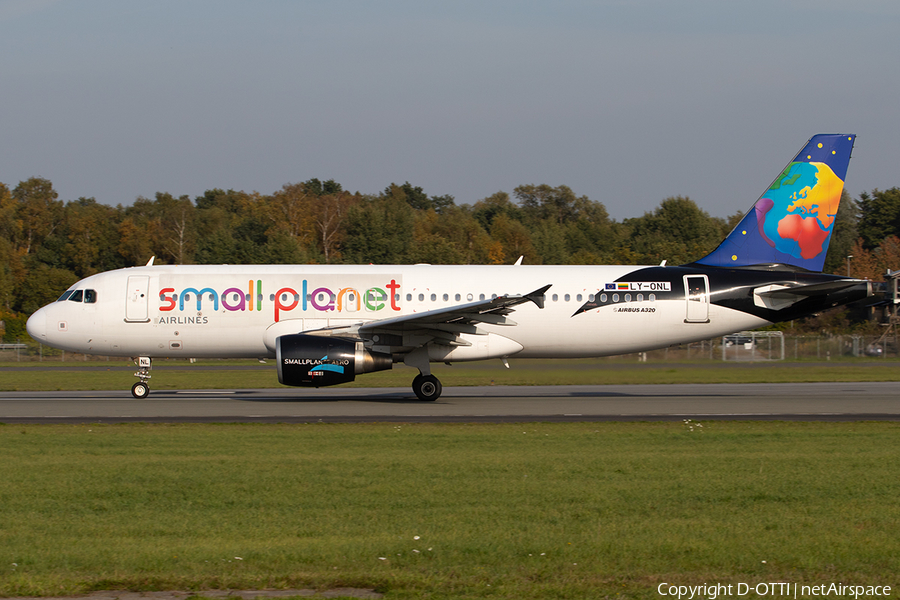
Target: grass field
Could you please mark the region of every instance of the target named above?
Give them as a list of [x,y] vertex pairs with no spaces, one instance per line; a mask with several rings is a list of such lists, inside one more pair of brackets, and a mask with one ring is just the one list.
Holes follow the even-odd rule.
[[[446,386],[499,385],[633,384],[706,383],[776,383],[828,381],[900,381],[900,364],[897,360],[871,359],[846,360],[832,363],[814,362],[725,363],[718,361],[675,363],[642,363],[604,359],[576,360],[510,360],[511,368],[506,370],[498,361],[433,366],[433,371]],[[135,380],[132,374],[136,369],[129,362],[119,359],[109,363],[0,363],[0,391],[32,391],[129,389]],[[150,385],[155,390],[236,388],[241,389],[279,387],[273,361],[264,366],[255,361],[209,361],[192,365],[185,361],[157,361]],[[360,376],[350,387],[408,387],[417,371],[401,365],[392,370]],[[209,365],[242,367],[234,370],[202,370]]]
[[0,426],[0,595],[42,595],[104,589],[181,589],[350,586],[376,588],[390,598],[657,598],[656,585],[779,581],[897,585],[900,571],[900,423],[868,423],[688,422],[495,425],[170,425]]

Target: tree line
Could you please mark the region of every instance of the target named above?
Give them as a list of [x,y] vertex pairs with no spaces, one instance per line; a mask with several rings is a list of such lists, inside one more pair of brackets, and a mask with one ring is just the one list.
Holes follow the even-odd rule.
[[[577,194],[567,186],[520,185],[511,194],[501,191],[470,205],[457,205],[452,195],[431,195],[411,183],[393,184],[376,194],[350,193],[333,180],[287,184],[272,194],[214,189],[194,198],[158,192],[153,199],[139,197],[131,206],[108,206],[86,197],[61,202],[49,179],[32,177],[11,188],[0,182],[0,319],[6,323],[6,338],[23,337],[25,318],[81,278],[107,270],[145,264],[152,255],[158,264],[307,264],[311,263],[382,264],[512,264],[522,255],[526,264],[660,264],[682,264],[698,259],[714,249],[743,216],[739,213],[725,219],[711,216],[683,195],[666,198],[653,211],[620,221],[612,220],[601,202]],[[848,255],[852,275],[881,281],[885,268],[900,269],[900,187],[842,199],[825,268],[826,272],[846,273]]]

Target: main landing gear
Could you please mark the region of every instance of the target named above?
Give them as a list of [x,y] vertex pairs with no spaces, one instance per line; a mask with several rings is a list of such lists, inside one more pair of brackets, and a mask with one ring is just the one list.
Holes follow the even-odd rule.
[[413,379],[412,388],[417,397],[423,401],[436,401],[440,396],[442,392],[442,385],[438,378],[433,375],[425,375],[419,374]]
[[405,356],[403,362],[407,365],[418,369],[419,373],[414,379],[412,383],[412,388],[416,396],[422,401],[435,401],[440,397],[442,390],[442,386],[439,380],[431,374],[429,356],[427,346],[420,346]]
[[134,384],[131,389],[132,394],[135,398],[140,399],[146,398],[150,392],[149,384],[147,382],[151,377],[149,372],[151,368],[151,357],[138,357],[135,361],[139,368],[139,370],[133,374],[141,380]]

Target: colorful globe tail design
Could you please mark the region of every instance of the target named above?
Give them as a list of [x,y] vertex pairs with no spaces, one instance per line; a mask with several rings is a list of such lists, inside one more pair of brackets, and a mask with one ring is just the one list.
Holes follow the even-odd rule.
[[711,253],[696,262],[701,265],[742,267],[755,265],[778,264],[790,265],[813,271],[821,271],[830,241],[855,138],[853,134],[819,134],[810,139],[724,241]]

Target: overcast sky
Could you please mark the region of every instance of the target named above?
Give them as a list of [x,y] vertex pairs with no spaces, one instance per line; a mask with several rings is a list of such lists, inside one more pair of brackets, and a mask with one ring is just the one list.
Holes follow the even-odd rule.
[[392,182],[419,185],[430,195],[450,194],[463,204],[527,183],[563,185],[604,204],[615,219],[639,216],[670,195],[688,195],[715,217],[746,211],[809,137],[818,132],[859,134],[846,184],[851,193],[900,185],[900,4],[895,0],[800,0],[446,1],[360,0],[237,2],[218,0],[131,2],[120,0],[0,0],[0,180],[11,187],[33,175],[50,179],[64,201],[86,196],[108,204],[127,204],[160,191],[195,196],[212,187],[272,193],[286,183],[333,178],[349,190],[376,194]]

